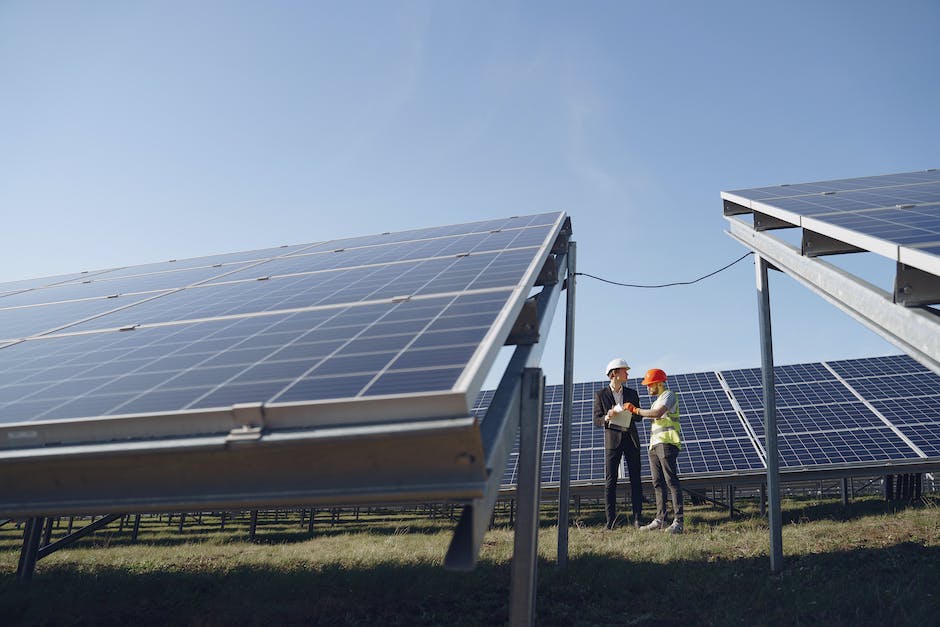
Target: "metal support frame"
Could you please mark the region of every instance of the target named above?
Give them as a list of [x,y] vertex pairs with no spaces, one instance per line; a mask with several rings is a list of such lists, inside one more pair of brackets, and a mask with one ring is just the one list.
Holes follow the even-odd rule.
[[123,517],[124,513],[117,513],[104,516],[73,532],[69,533],[54,543],[45,542],[40,548],[40,540],[43,534],[43,524],[50,532],[54,518],[33,517],[27,520],[24,532],[24,540],[17,570],[17,578],[22,581],[29,581],[32,577],[37,561],[59,550]]
[[729,234],[740,243],[753,250],[764,260],[797,280],[826,300],[896,346],[935,373],[940,374],[940,316],[931,310],[907,307],[893,303],[893,295],[846,272],[821,259],[804,257],[799,251],[788,244],[764,233],[758,232],[740,219],[728,218]]
[[844,508],[848,507],[849,501],[849,493],[848,478],[844,476],[841,480],[841,497],[843,509]]
[[541,436],[542,428],[544,381],[540,368],[525,368],[522,377],[522,396],[520,404],[519,461],[518,517],[514,532],[514,552],[512,564],[510,614],[510,624],[515,626],[524,625],[534,625],[537,571],[540,489]]
[[894,290],[894,301],[905,306],[915,306],[940,303],[940,277],[912,266],[898,262],[896,268],[896,276]]
[[783,566],[779,464],[776,417],[771,316],[767,262],[761,255],[757,255],[756,274],[761,350],[761,358],[765,431],[766,435],[765,449],[767,454],[767,488],[769,499],[770,558],[771,573],[780,573]]
[[561,468],[560,472],[557,559],[557,567],[563,571],[567,566],[568,556],[570,490],[571,444],[571,430],[573,395],[574,325],[575,321],[576,271],[576,242],[569,240],[568,249],[566,293],[566,319],[561,440]]
[[[521,345],[516,348],[506,368],[480,427],[486,460],[487,479],[482,496],[474,499],[464,507],[443,564],[447,569],[466,571],[474,568],[498,496],[503,471],[519,426],[519,411],[522,387],[522,375],[525,369],[538,366],[545,343],[540,342],[533,344]],[[536,298],[540,335],[546,336],[552,321],[552,316],[561,292],[562,282],[543,288]],[[560,267],[567,263],[567,254],[557,255],[556,261]]]
[[23,582],[31,580],[38,557],[38,553],[42,527],[43,517],[34,517],[28,519],[24,526],[24,537],[16,574],[17,578]]

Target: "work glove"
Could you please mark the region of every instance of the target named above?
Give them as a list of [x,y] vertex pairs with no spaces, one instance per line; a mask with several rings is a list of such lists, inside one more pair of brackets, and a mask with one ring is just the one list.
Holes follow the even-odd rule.
[[628,401],[624,406],[625,410],[635,414],[637,414],[639,410],[640,409]]

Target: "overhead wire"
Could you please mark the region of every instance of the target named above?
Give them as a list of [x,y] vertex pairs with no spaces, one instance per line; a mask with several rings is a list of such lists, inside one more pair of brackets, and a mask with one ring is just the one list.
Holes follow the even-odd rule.
[[625,287],[647,289],[653,289],[677,286],[690,285],[698,282],[715,275],[731,267],[749,256],[755,254],[752,252],[748,252],[730,263],[710,273],[690,281],[675,282],[671,283],[655,285],[644,285],[624,283],[614,281],[583,272],[576,272],[574,276],[585,276],[591,278],[610,284]]

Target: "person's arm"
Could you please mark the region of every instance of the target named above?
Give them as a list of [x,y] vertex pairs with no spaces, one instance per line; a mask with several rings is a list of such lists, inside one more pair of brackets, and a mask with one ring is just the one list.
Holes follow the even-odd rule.
[[628,410],[641,417],[655,420],[661,417],[669,411],[669,407],[665,404],[652,407],[647,410],[643,410],[631,404],[626,407]]

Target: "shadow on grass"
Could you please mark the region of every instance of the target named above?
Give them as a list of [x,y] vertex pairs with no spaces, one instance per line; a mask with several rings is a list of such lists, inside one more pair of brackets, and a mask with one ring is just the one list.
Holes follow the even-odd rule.
[[[188,522],[180,532],[177,524],[152,521],[142,524],[137,542],[132,541],[131,527],[126,524],[122,531],[116,522],[84,538],[79,539],[70,546],[76,548],[132,546],[138,544],[153,546],[177,546],[193,543],[217,542],[221,544],[244,542],[249,538],[249,523],[243,520],[227,522],[224,530],[218,522]],[[330,537],[351,534],[366,534],[376,536],[392,536],[406,533],[411,534],[434,535],[443,532],[453,532],[457,523],[446,518],[402,520],[341,520],[333,525],[328,519],[316,521],[312,532],[308,531],[307,524],[301,525],[296,521],[262,521],[257,525],[254,543],[259,544],[284,544],[305,542],[318,537]],[[0,550],[20,549],[23,538],[23,530],[11,527],[0,533]],[[51,540],[55,542],[62,539],[67,533],[65,525],[54,529]],[[77,533],[86,523],[74,525],[73,531]]]
[[[0,575],[0,612],[5,624],[186,625],[499,625],[509,620],[511,564],[484,562],[468,573],[447,572],[435,564],[404,565],[389,563],[367,568],[330,565],[314,569],[299,565],[266,568],[244,567],[230,568],[215,562],[159,573],[137,565],[124,568],[83,563],[41,566],[32,582],[23,585],[10,574]],[[770,575],[766,558],[649,563],[590,554],[571,559],[565,572],[542,559],[538,572],[537,623],[541,625],[817,624],[838,625],[875,624],[934,624],[940,561],[939,549],[906,542],[883,549],[865,549],[787,558],[783,574]]]
[[937,506],[932,500],[912,502],[889,502],[879,499],[864,499],[860,500],[850,500],[847,507],[843,507],[841,502],[790,502],[787,507],[782,513],[783,524],[811,521],[826,520],[849,521],[875,515],[890,514],[909,509]]

